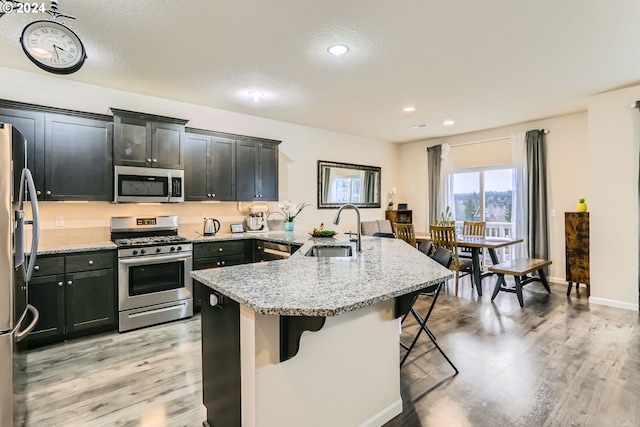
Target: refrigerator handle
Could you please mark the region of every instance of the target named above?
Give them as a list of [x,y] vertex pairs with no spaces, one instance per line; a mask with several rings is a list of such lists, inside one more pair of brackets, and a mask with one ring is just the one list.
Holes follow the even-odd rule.
[[[23,224],[32,224],[32,235],[31,252],[26,261],[22,263],[22,268],[24,281],[27,282],[31,279],[36,262],[40,231],[39,222],[39,209],[36,190],[32,175],[29,169],[23,168],[22,172],[18,210],[16,213],[16,219],[17,223],[16,228],[16,258],[20,254],[24,254],[24,237]],[[33,217],[32,221],[24,221],[23,217],[24,189],[25,182],[26,183],[31,203]],[[18,246],[18,240],[22,241],[21,246]],[[21,219],[17,218],[20,213]]]
[[25,329],[21,331],[17,331],[15,336],[16,342],[20,342],[25,337],[34,329],[39,320],[39,311],[32,305],[28,304],[26,309],[32,312],[33,318],[31,322]]

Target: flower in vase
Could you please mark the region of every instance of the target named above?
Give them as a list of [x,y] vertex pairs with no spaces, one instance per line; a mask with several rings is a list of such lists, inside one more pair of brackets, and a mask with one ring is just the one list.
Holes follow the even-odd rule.
[[302,203],[298,204],[294,204],[287,200],[286,200],[279,203],[278,206],[282,212],[277,212],[284,216],[286,222],[293,222],[296,217],[306,206],[310,206],[310,204]]

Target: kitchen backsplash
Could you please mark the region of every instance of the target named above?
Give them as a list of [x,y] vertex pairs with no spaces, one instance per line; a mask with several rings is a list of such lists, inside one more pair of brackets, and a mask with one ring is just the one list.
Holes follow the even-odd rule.
[[[88,243],[110,241],[110,218],[117,216],[132,216],[137,217],[167,215],[177,215],[179,219],[179,234],[188,237],[203,232],[203,221],[205,217],[217,218],[221,225],[220,233],[230,233],[230,224],[242,222],[247,214],[252,203],[228,202],[211,203],[187,202],[175,204],[116,204],[104,202],[73,203],[65,202],[40,202],[40,209],[41,231],[40,244],[44,246],[59,244]],[[270,210],[277,210],[277,203],[269,203]],[[27,227],[27,239],[31,238],[30,227]],[[31,213],[27,210],[26,217],[31,219]]]

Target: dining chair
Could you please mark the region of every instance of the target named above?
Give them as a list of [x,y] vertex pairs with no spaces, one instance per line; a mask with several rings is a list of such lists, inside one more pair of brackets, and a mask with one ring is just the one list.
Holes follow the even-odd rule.
[[416,241],[414,228],[413,224],[409,224],[395,223],[394,226],[397,238],[403,240],[411,245],[415,248],[416,246]]
[[472,261],[465,259],[461,260],[458,255],[458,248],[455,230],[455,226],[446,226],[430,225],[431,240],[436,248],[443,248],[447,249],[453,253],[453,258],[449,268],[456,272],[455,283],[455,295],[458,296],[458,288],[459,278],[472,273]]
[[[482,221],[464,221],[463,224],[462,235],[464,236],[485,237],[486,222]],[[471,259],[472,257],[472,249],[464,247],[460,247],[458,254],[460,258]]]

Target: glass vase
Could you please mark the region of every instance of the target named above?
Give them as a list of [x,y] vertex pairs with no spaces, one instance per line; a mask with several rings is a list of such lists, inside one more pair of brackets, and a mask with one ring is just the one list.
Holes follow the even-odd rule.
[[294,222],[292,221],[285,221],[284,224],[284,230],[287,231],[294,231]]

